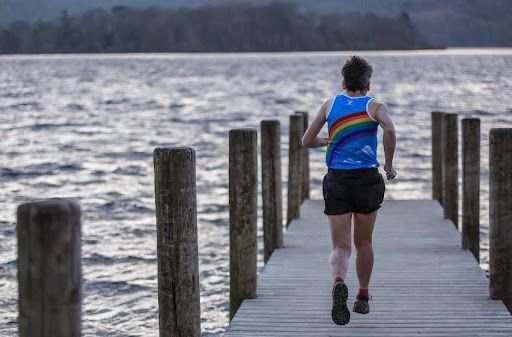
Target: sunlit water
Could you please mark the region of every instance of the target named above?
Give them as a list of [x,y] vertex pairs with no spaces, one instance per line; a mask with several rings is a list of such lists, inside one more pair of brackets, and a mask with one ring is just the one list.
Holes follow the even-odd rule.
[[[183,145],[195,147],[197,156],[198,217],[202,326],[204,336],[220,336],[227,325],[228,291],[228,130],[239,127],[259,128],[261,119],[278,118],[282,125],[283,177],[286,181],[288,115],[297,109],[315,113],[324,100],[334,95],[340,88],[339,68],[347,53],[295,53],[279,54],[140,55],[0,57],[0,335],[16,335],[17,306],[15,208],[21,203],[41,197],[72,197],[78,200],[83,210],[83,258],[84,280],[83,331],[85,336],[156,336],[158,331],[155,227],[152,152],[155,147]],[[430,111],[439,110],[459,113],[460,118],[474,116],[482,119],[482,266],[486,268],[487,257],[488,159],[488,132],[491,127],[512,127],[512,49],[495,50],[455,50],[447,51],[366,53],[375,68],[371,94],[389,105],[398,133],[396,164],[399,179],[387,184],[387,199],[426,198],[431,197]],[[321,198],[320,182],[325,172],[322,149],[311,151],[312,198]],[[260,247],[259,267],[262,267],[260,230]]]

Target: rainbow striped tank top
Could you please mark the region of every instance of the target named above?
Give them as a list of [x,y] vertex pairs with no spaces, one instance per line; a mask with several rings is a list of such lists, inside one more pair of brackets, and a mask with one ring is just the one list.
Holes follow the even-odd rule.
[[326,163],[329,168],[344,170],[348,170],[368,168],[376,168],[380,165],[377,160],[377,139],[378,123],[369,116],[368,111],[368,106],[372,98],[368,96],[358,97],[352,97],[342,94],[334,97],[331,108],[327,115],[327,120],[329,136],[329,142],[327,146]]

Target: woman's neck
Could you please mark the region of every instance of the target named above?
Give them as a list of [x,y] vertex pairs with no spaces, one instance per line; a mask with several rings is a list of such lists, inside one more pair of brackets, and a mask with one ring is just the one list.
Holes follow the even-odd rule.
[[346,94],[349,96],[354,97],[361,97],[366,95],[366,91],[354,91],[346,90]]

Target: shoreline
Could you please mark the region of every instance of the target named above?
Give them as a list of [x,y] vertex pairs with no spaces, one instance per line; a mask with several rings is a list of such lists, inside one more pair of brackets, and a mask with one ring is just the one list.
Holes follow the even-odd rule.
[[271,52],[267,51],[255,52],[150,52],[88,53],[66,53],[26,54],[0,54],[0,59],[17,58],[65,58],[69,57],[78,58],[143,58],[194,57],[215,57],[219,56],[228,57],[241,57],[268,56],[272,57],[279,56],[327,56],[348,55],[383,56],[400,56],[423,55],[456,55],[460,56],[469,55],[512,55],[512,47],[453,47],[455,48],[432,49],[383,50],[354,50],[332,51],[287,51]]

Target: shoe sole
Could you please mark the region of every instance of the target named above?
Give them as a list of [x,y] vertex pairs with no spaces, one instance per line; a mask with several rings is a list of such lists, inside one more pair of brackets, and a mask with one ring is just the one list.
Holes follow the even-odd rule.
[[350,320],[350,312],[348,308],[346,303],[348,298],[348,290],[345,284],[340,282],[340,283],[336,284],[333,290],[332,297],[333,295],[332,319],[335,324],[339,325],[343,325],[347,324]]

